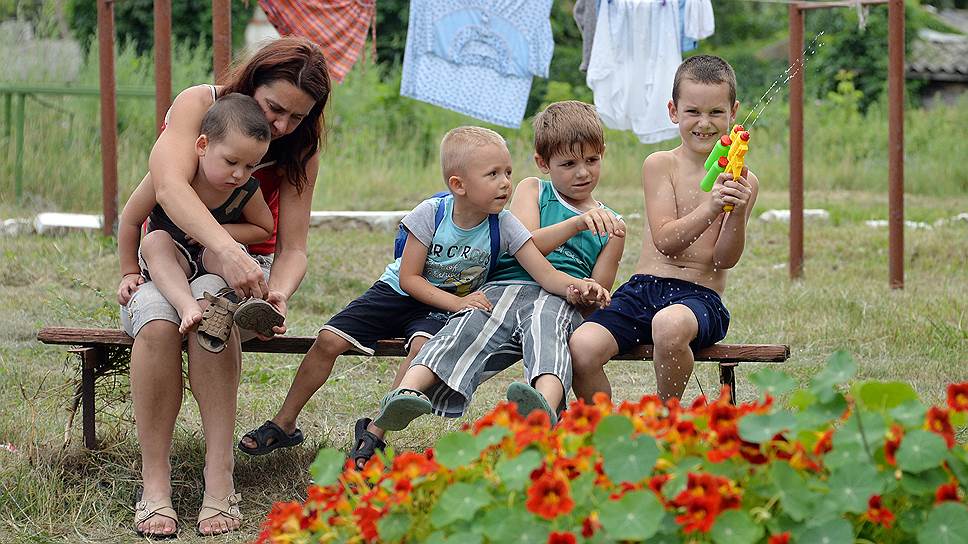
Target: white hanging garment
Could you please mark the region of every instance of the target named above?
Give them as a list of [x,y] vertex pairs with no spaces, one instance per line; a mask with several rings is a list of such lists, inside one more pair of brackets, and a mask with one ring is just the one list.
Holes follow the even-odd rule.
[[710,0],[685,0],[684,18],[684,33],[686,37],[696,40],[702,40],[714,34],[715,28],[713,8]]
[[679,128],[669,120],[667,104],[671,97],[674,74],[681,62],[679,28],[679,2],[656,0],[602,0],[586,80],[594,95],[595,106],[604,124],[610,128],[622,130],[632,130],[642,143],[652,143],[677,137]]

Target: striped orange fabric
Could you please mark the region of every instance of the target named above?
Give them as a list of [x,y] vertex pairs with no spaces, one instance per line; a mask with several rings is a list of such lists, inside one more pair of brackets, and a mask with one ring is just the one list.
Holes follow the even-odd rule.
[[364,45],[367,33],[375,16],[375,0],[259,0],[259,4],[270,22],[282,36],[294,35],[310,39],[321,47],[327,60],[331,79],[341,82],[357,60]]

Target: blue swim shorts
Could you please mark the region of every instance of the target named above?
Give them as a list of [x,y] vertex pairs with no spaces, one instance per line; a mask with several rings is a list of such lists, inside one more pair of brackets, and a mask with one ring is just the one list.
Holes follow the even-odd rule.
[[698,321],[698,335],[690,344],[694,350],[712,345],[724,338],[727,332],[730,316],[718,293],[706,287],[683,280],[638,274],[633,276],[613,293],[611,303],[608,307],[596,311],[587,318],[585,322],[594,322],[606,328],[616,340],[620,353],[628,352],[637,345],[654,343],[652,336],[652,320],[659,311],[674,304],[682,304],[691,309]]

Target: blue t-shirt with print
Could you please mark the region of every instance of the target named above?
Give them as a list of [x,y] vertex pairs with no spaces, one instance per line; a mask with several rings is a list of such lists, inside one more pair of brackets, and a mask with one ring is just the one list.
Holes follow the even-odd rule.
[[[463,229],[455,224],[452,217],[454,200],[452,196],[441,198],[432,198],[421,203],[401,221],[405,228],[422,244],[427,248],[427,257],[422,275],[435,287],[459,296],[464,296],[478,290],[486,279],[490,259],[499,257],[491,255],[490,230],[487,217],[479,224],[469,229]],[[515,254],[532,234],[509,212],[505,210],[499,213],[501,253]],[[400,258],[387,266],[379,281],[386,283],[403,296],[408,294],[399,285]],[[435,230],[434,223],[437,205],[445,206],[443,218]]]

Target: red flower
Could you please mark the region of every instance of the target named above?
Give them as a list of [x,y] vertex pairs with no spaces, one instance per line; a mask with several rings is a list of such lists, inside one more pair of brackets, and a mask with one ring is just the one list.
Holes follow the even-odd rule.
[[690,533],[695,531],[708,532],[711,528],[720,512],[729,509],[738,508],[740,504],[740,494],[731,481],[723,477],[709,474],[702,474],[688,473],[687,488],[673,499],[672,505],[684,508],[685,512],[676,517],[676,522],[683,526],[683,532]]
[[361,534],[366,541],[375,541],[378,537],[378,533],[376,525],[377,521],[382,517],[381,511],[369,505],[363,505],[356,508],[353,513],[356,518],[357,524]]
[[506,401],[502,401],[489,413],[476,421],[473,425],[474,434],[477,434],[484,429],[495,425],[514,430],[524,419],[517,411],[516,407]]
[[790,540],[790,535],[789,531],[776,535],[771,535],[768,540],[767,544],[789,544]]
[[602,527],[602,525],[599,521],[597,512],[592,512],[589,516],[584,519],[582,523],[582,535],[586,538],[590,538],[594,535],[596,531]]
[[535,410],[528,415],[523,424],[516,433],[514,440],[517,446],[522,449],[533,443],[544,441],[548,435],[551,427],[550,417],[548,413],[542,410]]
[[304,506],[297,502],[277,502],[273,506],[266,520],[263,524],[263,531],[259,538],[259,542],[271,542],[273,536],[289,533],[297,532],[301,527],[302,518],[304,514]]
[[820,456],[825,454],[832,450],[832,442],[833,428],[824,433],[814,447],[813,451],[814,455]]
[[559,426],[573,434],[582,434],[593,432],[598,423],[602,417],[602,409],[595,405],[586,405],[583,399],[579,399],[572,403],[568,410],[564,413]]
[[902,439],[904,435],[904,430],[899,424],[895,423],[892,426],[887,435],[887,439],[885,443],[885,457],[887,462],[892,466],[896,466],[896,454],[899,448]]
[[436,462],[430,459],[424,454],[413,452],[405,452],[395,457],[393,461],[392,476],[398,481],[404,479],[410,480],[436,472],[440,466]]
[[879,524],[887,528],[890,528],[895,518],[893,514],[890,510],[883,506],[880,495],[872,495],[869,500],[869,507],[863,517],[876,524]]
[[950,422],[949,411],[933,405],[927,412],[925,424],[926,429],[940,435],[944,438],[948,448],[954,447],[955,443],[954,430]]
[[956,384],[949,384],[947,391],[947,405],[953,410],[959,412],[968,411],[968,382]]
[[576,537],[570,532],[550,532],[548,540],[548,544],[576,544]]
[[947,501],[959,502],[958,486],[956,482],[948,482],[950,483],[943,484],[938,487],[935,494],[935,504]]
[[534,480],[528,490],[528,498],[526,502],[527,509],[533,513],[549,520],[563,514],[569,513],[575,505],[570,495],[570,490],[567,478],[561,473],[545,471]]

